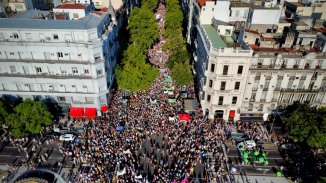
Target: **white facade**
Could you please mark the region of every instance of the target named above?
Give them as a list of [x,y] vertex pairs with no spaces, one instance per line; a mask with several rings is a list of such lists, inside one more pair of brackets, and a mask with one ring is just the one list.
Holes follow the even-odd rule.
[[33,12],[27,12],[19,17],[8,19],[0,19],[0,75],[1,79],[0,84],[0,95],[11,95],[22,98],[43,99],[52,102],[56,102],[63,106],[68,107],[97,108],[99,113],[100,106],[107,105],[109,92],[113,82],[114,77],[113,73],[116,62],[116,57],[119,46],[117,35],[118,27],[113,27],[107,13],[96,12],[87,14],[85,18],[81,20],[47,20],[31,19],[29,15]]
[[33,5],[32,0],[8,0],[8,5],[11,9],[12,11],[16,11],[20,12],[21,11],[25,11],[30,9],[34,9]]
[[281,11],[278,7],[270,8],[259,7],[257,8],[253,8],[251,14],[248,16],[251,17],[247,20],[249,20],[248,24],[252,25],[254,24],[277,25],[279,22]]
[[206,1],[206,2],[205,6],[201,7],[201,9],[200,20],[201,24],[210,24],[212,20],[213,17],[217,20],[224,22],[229,22],[229,15],[230,9],[229,11],[230,1]]
[[[226,47],[222,48],[218,48],[214,47],[214,43],[209,39],[208,32],[203,26],[197,26],[198,32],[196,42],[195,64],[196,74],[196,80],[200,94],[201,104],[204,112],[209,118],[213,118],[217,116],[226,119],[232,118],[239,119],[240,115],[238,111],[240,110],[245,90],[245,85],[252,55],[252,50],[245,50],[240,47],[236,48],[230,48]],[[231,113],[233,113],[235,117],[230,117]],[[212,34],[218,34],[217,31]]]

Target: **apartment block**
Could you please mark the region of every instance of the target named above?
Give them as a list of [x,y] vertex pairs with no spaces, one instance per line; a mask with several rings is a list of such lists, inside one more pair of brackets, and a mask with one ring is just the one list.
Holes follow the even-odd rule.
[[[62,4],[50,11],[29,10],[11,17],[0,19],[0,95],[10,95],[24,99],[29,98],[48,102],[57,103],[62,107],[64,112],[68,112],[74,109],[83,109],[81,114],[74,114],[79,117],[87,115],[101,115],[101,106],[107,106],[114,77],[114,71],[117,61],[117,56],[120,49],[118,35],[119,30],[121,26],[121,19],[114,24],[113,17],[117,15],[106,12],[94,11],[93,5],[81,4]],[[124,12],[120,11],[119,18],[125,18]]]
[[194,72],[196,76],[196,83],[203,112],[209,118],[222,118],[226,120],[263,120],[262,115],[271,113],[278,106],[286,106],[296,101],[307,102],[314,106],[326,106],[325,87],[326,81],[325,24],[324,11],[325,2],[281,1],[210,1],[204,0],[182,1],[184,11],[189,18],[187,30],[188,41],[194,46]]

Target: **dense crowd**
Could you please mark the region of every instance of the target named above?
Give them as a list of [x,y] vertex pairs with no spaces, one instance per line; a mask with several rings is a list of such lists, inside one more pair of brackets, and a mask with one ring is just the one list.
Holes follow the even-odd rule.
[[[103,182],[114,179],[120,182],[142,182],[146,181],[153,182],[189,182],[196,179],[202,182],[206,182],[207,176],[207,170],[214,170],[218,173],[216,179],[223,180],[226,174],[223,162],[224,158],[221,149],[222,129],[218,124],[211,120],[205,120],[199,108],[189,121],[182,121],[178,118],[178,114],[183,113],[183,100],[179,95],[181,87],[175,87],[175,83],[165,80],[170,78],[170,74],[164,65],[171,53],[161,50],[164,43],[163,33],[165,8],[164,5],[160,4],[157,13],[158,21],[160,25],[160,41],[156,44],[147,53],[152,63],[160,68],[160,74],[149,90],[136,93],[125,93],[120,90],[114,91],[110,100],[110,109],[104,118],[89,121],[84,127],[86,133],[83,138],[77,142],[71,143],[63,144],[65,155],[68,158],[76,165],[80,165],[90,167],[87,172],[80,172],[75,176],[75,180],[79,182]],[[194,84],[187,86],[188,93],[188,97],[194,97]],[[164,93],[164,87],[173,88],[172,93]],[[207,164],[207,160],[216,161],[215,165],[211,166]],[[170,98],[175,99],[175,102],[167,102]],[[172,116],[175,120],[168,120]],[[119,129],[116,127],[123,127],[123,129]]]

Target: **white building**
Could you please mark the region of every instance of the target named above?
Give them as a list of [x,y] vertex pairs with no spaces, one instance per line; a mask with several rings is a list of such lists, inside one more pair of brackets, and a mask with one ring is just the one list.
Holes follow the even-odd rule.
[[[31,10],[12,18],[0,19],[0,90],[0,95],[11,95],[25,99],[28,98],[44,100],[57,103],[64,108],[84,108],[86,115],[94,115],[94,110],[100,115],[100,109],[102,105],[107,105],[109,93],[114,79],[113,71],[116,64],[116,56],[119,49],[119,44],[117,39],[119,26],[113,26],[108,13],[91,11],[84,16],[77,20],[60,20],[50,19],[56,15],[45,11]],[[66,9],[69,14],[71,13]]]
[[[254,5],[247,2],[230,2],[228,21],[217,20],[212,8],[217,1],[197,0],[199,1],[182,1],[184,10],[188,13],[189,20],[188,25],[188,36],[197,35],[190,39],[195,48],[194,59],[194,67],[201,106],[204,114],[211,118],[222,118],[226,120],[262,120],[264,113],[270,113],[278,106],[283,106],[291,104],[296,101],[307,102],[314,106],[326,106],[326,67],[325,38],[324,33],[326,29],[323,25],[311,23],[310,19],[303,17],[295,21],[287,21],[285,17],[281,17],[283,7],[274,1],[264,1]],[[226,17],[226,10],[220,10],[225,14],[218,17]],[[187,7],[186,8],[186,3],[190,3]]]
[[227,119],[231,118],[238,119],[240,115],[239,113],[242,103],[243,97],[245,90],[245,85],[252,55],[252,50],[244,49],[237,43],[233,36],[234,34],[232,29],[224,28],[230,26],[214,25],[205,24],[207,25],[197,25],[198,32],[195,44],[196,46],[195,60],[196,80],[199,92],[202,108],[206,115],[210,118],[217,117]]

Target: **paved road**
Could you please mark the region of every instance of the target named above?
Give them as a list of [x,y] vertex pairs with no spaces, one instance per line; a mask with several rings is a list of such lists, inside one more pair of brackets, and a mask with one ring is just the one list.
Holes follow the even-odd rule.
[[264,149],[268,152],[267,159],[269,163],[267,166],[259,163],[260,162],[256,162],[255,165],[241,165],[242,160],[238,151],[236,147],[236,145],[232,145],[232,144],[228,142],[227,144],[228,148],[228,154],[227,152],[228,159],[229,157],[231,161],[229,163],[230,167],[234,166],[237,170],[237,171],[236,175],[240,175],[241,170],[247,176],[254,176],[258,175],[271,176],[275,176],[275,169],[279,169],[283,160],[277,148],[274,144],[270,143],[263,144]]

